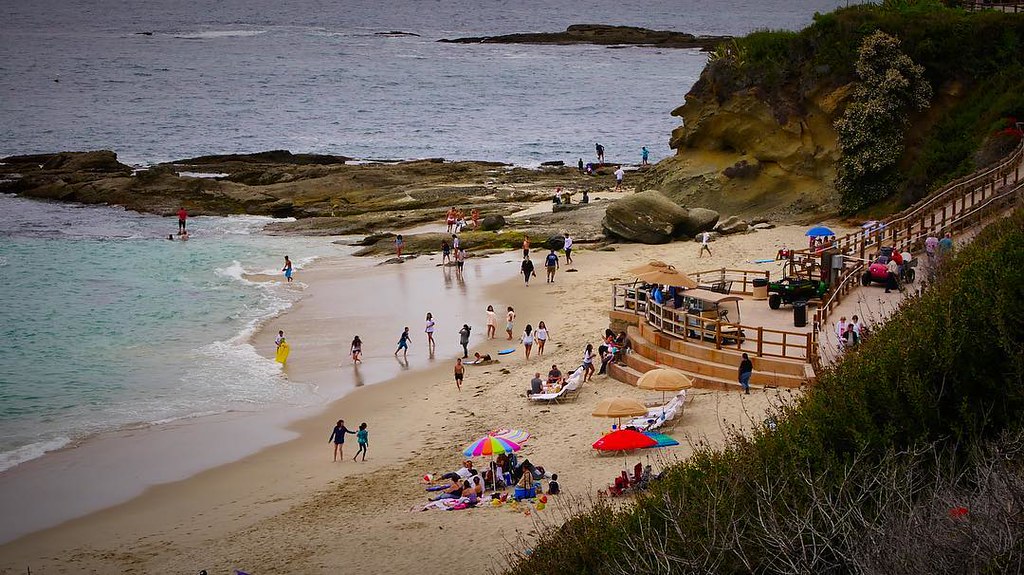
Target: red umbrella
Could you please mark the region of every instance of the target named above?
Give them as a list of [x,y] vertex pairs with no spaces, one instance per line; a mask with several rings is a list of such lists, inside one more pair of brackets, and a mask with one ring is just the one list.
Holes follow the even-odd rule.
[[602,451],[623,451],[651,447],[655,446],[658,442],[650,437],[640,432],[628,429],[620,429],[604,436],[598,440],[593,445],[594,448]]

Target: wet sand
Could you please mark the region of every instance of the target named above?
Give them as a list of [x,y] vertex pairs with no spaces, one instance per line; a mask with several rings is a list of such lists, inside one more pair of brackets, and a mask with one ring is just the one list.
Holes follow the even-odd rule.
[[[287,427],[297,438],[178,482],[153,487],[137,498],[0,547],[0,572],[62,572],[245,571],[262,573],[433,572],[500,567],[503,551],[522,551],[534,533],[560,521],[570,496],[593,497],[623,468],[622,456],[599,457],[590,446],[611,423],[588,415],[602,397],[620,396],[644,398],[650,394],[597,375],[573,404],[533,405],[523,397],[530,376],[556,363],[567,370],[579,364],[584,344],[597,342],[606,326],[611,284],[628,276],[625,270],[656,257],[686,270],[757,266],[746,262],[772,256],[781,245],[802,245],[802,228],[788,227],[724,238],[712,244],[715,258],[696,259],[698,245],[689,242],[658,246],[621,245],[614,253],[578,250],[574,273],[563,264],[554,284],[521,285],[517,252],[469,262],[464,286],[422,257],[405,264],[400,272],[383,265],[353,277],[324,263],[302,275],[311,286],[304,299],[254,338],[256,347],[269,355],[275,330],[284,328],[294,349],[287,369],[290,380],[336,392],[356,385],[355,369],[343,359],[353,332],[365,333],[363,385],[319,412]],[[459,464],[461,448],[490,429],[506,426],[528,429],[533,435],[520,455],[558,474],[565,493],[542,512],[491,508],[451,512],[411,512],[426,501],[421,475],[452,470]],[[678,425],[670,432],[682,446],[626,457],[629,464],[649,461],[656,466],[689,455],[692,441],[720,442],[731,424],[742,429],[762,419],[769,404],[792,399],[789,391],[742,394],[695,390]],[[517,307],[516,338],[525,324],[545,320],[552,333],[544,358],[523,358],[522,347],[496,365],[468,367],[463,391],[456,390],[450,370],[458,349],[456,331],[466,321],[474,326],[473,349],[492,354],[509,344],[506,340],[483,342],[485,304]],[[327,436],[339,417],[352,427],[365,420],[370,426],[370,451],[366,463],[332,462]],[[414,334],[407,373],[392,355],[401,326],[378,326],[382,311],[391,309]],[[433,363],[425,353],[422,320],[427,310],[438,316],[438,349]],[[190,445],[197,453],[206,449],[200,439]],[[498,281],[484,286],[481,276]],[[384,384],[368,384],[398,375]]]

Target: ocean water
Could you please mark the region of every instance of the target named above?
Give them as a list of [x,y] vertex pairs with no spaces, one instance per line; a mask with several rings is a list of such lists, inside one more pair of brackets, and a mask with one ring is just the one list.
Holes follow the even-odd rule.
[[[257,410],[268,405],[308,405],[317,399],[317,391],[284,379],[277,364],[258,355],[248,340],[255,327],[287,308],[302,295],[301,268],[321,256],[345,255],[350,248],[332,244],[328,239],[272,237],[258,233],[270,219],[256,216],[191,218],[191,242],[168,241],[165,234],[176,229],[176,219],[136,214],[118,208],[47,203],[0,194],[0,281],[4,295],[0,313],[0,466],[2,470],[95,433],[229,411]],[[300,255],[296,283],[253,283],[242,278],[243,272],[279,271],[284,254]]]
[[[526,165],[592,156],[595,141],[605,144],[609,161],[639,162],[640,146],[649,146],[653,161],[669,155],[668,136],[679,120],[669,115],[699,75],[707,56],[697,51],[585,46],[460,45],[436,43],[441,38],[535,31],[558,31],[573,23],[622,24],[703,34],[743,34],[757,28],[796,29],[809,23],[815,11],[828,11],[845,2],[834,0],[587,0],[460,1],[456,0],[340,1],[199,0],[192,2],[101,0],[0,0],[0,155],[104,148],[116,150],[124,162],[144,164],[206,154],[280,149],[391,159],[434,157],[503,161]],[[411,32],[420,36],[380,35],[389,31]]]

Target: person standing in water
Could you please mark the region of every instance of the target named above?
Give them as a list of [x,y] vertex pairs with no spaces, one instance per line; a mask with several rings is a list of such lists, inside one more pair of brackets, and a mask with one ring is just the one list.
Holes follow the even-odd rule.
[[460,337],[460,344],[463,348],[464,352],[463,358],[468,358],[468,345],[470,338],[471,328],[468,324],[464,324],[463,328],[459,331]]
[[292,281],[293,266],[289,256],[285,255],[285,263],[282,269],[287,280],[290,284]]
[[351,344],[350,350],[350,354],[354,364],[361,363],[361,349],[362,343],[360,338],[357,334],[353,340]]
[[406,327],[400,337],[397,348],[394,354],[396,357],[399,351],[403,351],[403,357],[407,357],[407,353],[408,349],[410,336],[409,331],[410,327]]
[[186,221],[188,216],[187,212],[183,206],[179,208],[177,213],[178,217],[178,233],[181,234],[186,231]]
[[403,236],[400,234],[396,236],[395,241],[396,257],[401,257],[404,246],[404,241]]
[[275,344],[277,348],[280,348],[281,344],[285,342],[285,338],[283,330],[279,330],[277,337],[275,339]]
[[486,312],[487,320],[486,318],[487,332],[487,339],[494,339],[496,334],[496,313],[492,305],[488,305]]
[[435,330],[435,322],[433,319],[432,314],[428,312],[426,315],[426,319],[425,332],[427,336],[428,340],[428,351],[433,354],[435,347],[435,343],[433,335]]
[[368,444],[368,437],[367,424],[364,422],[360,424],[359,429],[356,433],[358,445],[358,451],[353,458],[354,462],[361,453],[362,455],[362,460],[365,462]]
[[338,461],[339,457],[344,460],[343,450],[345,437],[345,434],[355,434],[356,432],[349,430],[345,427],[344,420],[338,420],[336,425],[333,430],[329,439],[329,443],[334,443],[334,462]]
[[442,265],[451,262],[451,248],[447,240],[442,240],[441,246],[442,252]]

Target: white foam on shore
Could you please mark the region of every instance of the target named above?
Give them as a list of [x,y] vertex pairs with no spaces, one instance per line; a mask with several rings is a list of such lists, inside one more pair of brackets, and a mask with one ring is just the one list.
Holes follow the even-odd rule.
[[183,172],[178,172],[178,176],[183,177],[206,179],[225,178],[231,175],[228,173],[200,172],[181,171]]
[[14,467],[20,464],[43,456],[44,454],[64,448],[71,443],[70,438],[61,436],[51,439],[25,445],[10,451],[0,453],[0,472]]

